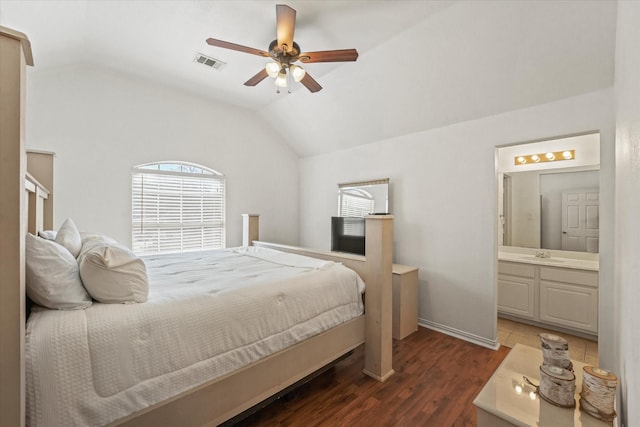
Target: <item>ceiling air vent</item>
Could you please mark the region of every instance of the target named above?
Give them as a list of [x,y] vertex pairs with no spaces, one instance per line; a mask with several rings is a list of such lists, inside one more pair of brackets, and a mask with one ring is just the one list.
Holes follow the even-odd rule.
[[219,70],[223,68],[226,64],[226,63],[217,59],[199,53],[195,55],[194,61],[205,66],[213,68]]

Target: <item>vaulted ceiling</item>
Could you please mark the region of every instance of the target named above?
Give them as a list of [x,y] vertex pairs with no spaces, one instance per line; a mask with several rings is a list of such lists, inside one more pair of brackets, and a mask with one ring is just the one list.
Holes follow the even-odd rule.
[[[530,0],[494,1],[287,1],[297,12],[295,39],[304,51],[356,48],[360,54],[357,62],[305,64],[305,68],[325,89],[312,95],[300,83],[278,95],[271,79],[252,88],[242,84],[267,64],[265,58],[206,45],[205,39],[212,37],[264,50],[275,37],[275,7],[276,1],[122,1],[118,0],[34,1],[0,0],[0,24],[26,33],[31,38],[37,71],[78,63],[91,63],[199,94],[204,97],[253,110],[269,122],[301,157],[329,152],[544,103],[612,86],[617,5],[615,1],[534,1]],[[198,52],[227,63],[221,70],[212,70],[193,61]]]

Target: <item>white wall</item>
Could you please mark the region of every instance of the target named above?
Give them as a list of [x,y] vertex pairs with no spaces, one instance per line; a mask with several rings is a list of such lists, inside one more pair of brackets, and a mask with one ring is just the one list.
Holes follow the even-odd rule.
[[616,78],[615,83],[616,111],[616,241],[616,287],[612,297],[616,302],[613,314],[618,332],[612,347],[616,349],[617,363],[612,368],[621,380],[619,391],[618,408],[621,425],[635,427],[640,425],[640,312],[640,264],[638,260],[640,255],[640,194],[640,131],[640,47],[640,2],[622,1],[618,3],[618,16],[616,58]]
[[56,228],[68,217],[72,217],[80,229],[102,232],[127,245],[131,244],[131,169],[134,165],[163,160],[177,160],[198,163],[223,173],[226,177],[227,246],[241,245],[242,213],[259,213],[262,217],[260,237],[286,243],[298,244],[298,159],[292,149],[281,141],[268,124],[251,112],[242,109],[214,103],[198,97],[90,65],[79,65],[71,67],[38,73],[34,71],[28,75],[27,148],[55,151],[55,192],[54,221]]
[[511,246],[530,248],[540,248],[540,230],[541,218],[539,194],[540,194],[540,186],[539,173],[535,171],[508,174],[511,178]]
[[[300,165],[300,236],[302,245],[322,249],[330,248],[330,217],[336,209],[336,183],[390,177],[390,211],[395,217],[394,232],[394,261],[420,267],[419,317],[422,323],[491,345],[496,341],[496,297],[497,205],[496,146],[595,130],[601,130],[601,189],[611,194],[604,195],[602,219],[606,233],[612,229],[613,169],[613,99],[611,90],[604,90],[539,106],[461,123],[446,127],[381,141],[347,150],[302,159]],[[611,253],[611,238],[604,238],[602,244],[604,253]],[[602,273],[607,277],[612,273],[606,262]],[[601,280],[604,293],[612,280]]]

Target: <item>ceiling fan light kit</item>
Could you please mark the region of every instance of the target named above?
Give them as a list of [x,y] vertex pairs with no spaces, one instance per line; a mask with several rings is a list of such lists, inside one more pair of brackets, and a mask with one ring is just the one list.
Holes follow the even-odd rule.
[[278,63],[274,62],[270,62],[266,64],[265,69],[269,77],[273,78],[277,77],[281,67]]
[[270,43],[268,52],[261,50],[211,38],[206,40],[209,45],[247,53],[259,56],[272,58],[273,62],[268,63],[264,68],[244,83],[247,86],[255,86],[267,77],[275,78],[275,84],[278,88],[283,87],[289,87],[289,75],[296,82],[300,82],[312,93],[319,91],[323,88],[301,66],[293,63],[299,61],[304,63],[321,62],[337,62],[356,61],[358,56],[357,50],[353,49],[307,52],[302,53],[300,47],[293,39],[295,27],[296,11],[287,5],[276,5],[276,32],[277,38]]
[[284,67],[277,75],[275,79],[275,85],[279,87],[285,88],[288,86],[286,70],[285,72]]

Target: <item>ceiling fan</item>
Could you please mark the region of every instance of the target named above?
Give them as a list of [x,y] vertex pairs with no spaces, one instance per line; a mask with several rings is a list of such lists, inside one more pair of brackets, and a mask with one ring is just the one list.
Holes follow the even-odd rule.
[[305,71],[301,66],[293,64],[298,61],[305,63],[322,62],[334,62],[355,61],[359,55],[356,49],[349,49],[307,52],[301,52],[300,46],[293,40],[296,16],[296,10],[286,5],[276,5],[276,39],[271,42],[267,51],[253,48],[212,38],[205,40],[209,45],[243,52],[273,59],[266,67],[244,83],[247,86],[254,86],[269,76],[275,78],[276,87],[289,87],[288,79],[292,77],[295,81],[303,84],[312,93],[322,90],[322,86]]

